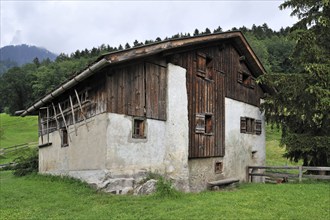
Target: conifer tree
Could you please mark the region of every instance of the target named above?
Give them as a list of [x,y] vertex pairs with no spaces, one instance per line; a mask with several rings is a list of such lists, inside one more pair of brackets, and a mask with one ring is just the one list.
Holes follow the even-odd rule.
[[268,74],[263,76],[262,81],[274,87],[276,91],[273,95],[266,98],[263,108],[265,109],[267,120],[273,124],[279,124],[282,129],[282,143],[286,148],[286,156],[292,160],[297,161],[302,159],[304,165],[315,166],[330,166],[330,68],[330,6],[328,0],[286,0],[280,7],[281,9],[292,8],[292,16],[298,16],[299,20],[293,27],[291,36],[297,41],[292,57],[293,62],[299,71],[291,74]]

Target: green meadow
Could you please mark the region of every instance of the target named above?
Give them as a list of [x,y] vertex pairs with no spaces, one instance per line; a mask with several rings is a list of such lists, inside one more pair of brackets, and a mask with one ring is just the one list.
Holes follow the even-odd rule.
[[[330,183],[313,181],[302,183],[276,184],[240,184],[237,188],[219,191],[209,191],[198,193],[179,193],[175,196],[163,197],[155,195],[148,196],[116,195],[103,193],[91,188],[86,184],[79,181],[68,178],[48,176],[35,174],[22,177],[13,176],[11,171],[0,171],[0,219],[108,219],[326,219],[330,219]],[[1,113],[1,147],[6,147],[24,143],[37,141],[37,117],[11,117]],[[284,148],[279,147],[280,132],[267,127],[267,165],[291,165],[290,161],[281,156],[284,152]],[[0,160],[10,160],[16,155],[12,155]]]

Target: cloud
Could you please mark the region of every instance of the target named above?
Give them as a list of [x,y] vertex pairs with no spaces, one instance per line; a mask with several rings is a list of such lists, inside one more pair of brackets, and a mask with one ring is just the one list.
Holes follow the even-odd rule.
[[12,45],[17,45],[22,44],[21,35],[21,30],[16,30],[15,34],[13,38],[10,43]]
[[179,33],[191,33],[197,28],[201,31],[208,27],[211,31],[219,26],[226,30],[236,27],[246,26],[251,28],[252,24],[261,25],[266,22],[270,28],[278,30],[281,26],[285,27],[293,24],[295,20],[291,18],[288,11],[282,11],[278,10],[279,1],[1,1],[1,46],[17,42],[40,46],[44,47],[58,54],[64,52],[69,54],[77,50],[88,49],[105,44],[113,46],[123,45],[127,42],[132,44],[134,40],[142,41],[159,37],[163,38]]

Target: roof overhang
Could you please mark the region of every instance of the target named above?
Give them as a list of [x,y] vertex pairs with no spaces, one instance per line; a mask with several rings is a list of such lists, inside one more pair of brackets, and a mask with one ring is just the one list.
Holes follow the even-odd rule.
[[[192,37],[173,39],[133,48],[115,52],[108,53],[101,56],[90,66],[64,83],[54,90],[46,95],[20,114],[22,116],[33,113],[41,107],[50,103],[54,99],[95,73],[99,70],[109,65],[115,65],[133,60],[151,56],[157,54],[168,54],[172,51],[199,45],[207,45],[211,43],[221,42],[225,40],[233,40],[234,45],[237,50],[246,57],[246,60],[256,77],[266,73],[265,69],[243,35],[240,31],[236,31],[232,32],[226,32]],[[264,90],[268,90],[267,87],[263,87]]]

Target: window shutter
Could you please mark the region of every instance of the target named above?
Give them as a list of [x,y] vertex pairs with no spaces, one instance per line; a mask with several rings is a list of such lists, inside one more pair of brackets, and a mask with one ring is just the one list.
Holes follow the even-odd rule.
[[197,71],[203,74],[207,73],[206,72],[206,55],[201,53],[197,53]]
[[196,122],[195,133],[205,133],[205,115],[199,114],[197,114],[196,117]]
[[246,133],[247,126],[246,119],[245,117],[241,117],[240,120],[240,132],[242,133]]
[[255,133],[256,135],[260,135],[262,132],[262,124],[261,120],[256,120],[255,125]]
[[214,62],[212,58],[207,57],[206,60],[206,78],[210,80],[213,80],[214,70]]
[[255,88],[256,83],[254,78],[252,77],[251,76],[250,82],[250,86],[251,88]]
[[243,81],[243,73],[242,72],[238,72],[238,75],[237,78],[238,76],[237,81],[240,83],[244,82]]

